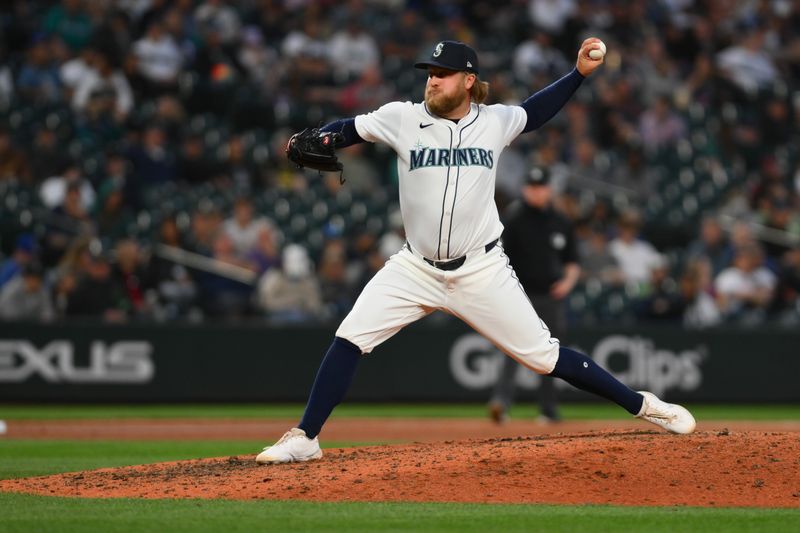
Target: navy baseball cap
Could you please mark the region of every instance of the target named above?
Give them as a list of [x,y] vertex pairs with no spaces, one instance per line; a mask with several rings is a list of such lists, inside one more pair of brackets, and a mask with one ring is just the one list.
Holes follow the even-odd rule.
[[531,170],[526,179],[526,184],[531,185],[539,185],[541,186],[548,185],[550,181],[549,171],[547,169],[535,167]]
[[465,71],[477,74],[479,73],[478,59],[475,50],[463,42],[446,40],[440,42],[435,46],[433,51],[429,60],[416,63],[414,68],[426,69],[431,66],[457,71]]

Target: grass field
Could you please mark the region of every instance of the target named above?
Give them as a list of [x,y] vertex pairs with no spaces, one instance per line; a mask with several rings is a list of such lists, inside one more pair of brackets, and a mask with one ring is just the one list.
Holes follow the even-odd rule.
[[[579,506],[369,503],[324,504],[307,502],[175,500],[98,500],[31,496],[0,493],[0,531],[289,531],[563,531],[796,531],[800,522],[800,509],[728,509]],[[0,439],[0,479],[88,469],[204,457],[249,454],[260,448],[265,442],[237,441],[60,441]],[[302,405],[276,406],[250,405],[218,406],[0,406],[0,419],[13,420],[25,419],[180,418],[288,418],[299,416]],[[337,410],[336,417],[484,417],[483,405],[345,405]],[[691,406],[698,418],[722,420],[800,420],[800,406],[703,406]],[[626,416],[613,406],[565,405],[562,413],[569,419],[613,419]],[[517,408],[516,418],[534,417],[533,409]],[[330,447],[363,445],[368,443],[325,442]]]

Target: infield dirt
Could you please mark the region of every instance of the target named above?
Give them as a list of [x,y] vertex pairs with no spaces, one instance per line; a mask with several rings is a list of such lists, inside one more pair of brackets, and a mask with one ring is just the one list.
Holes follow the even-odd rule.
[[382,501],[655,505],[800,507],[800,432],[735,431],[721,429],[680,436],[645,430],[627,430],[444,441],[326,450],[322,460],[301,464],[258,466],[251,455],[175,462],[0,481],[0,490],[47,495],[90,497],[268,499],[330,501]]

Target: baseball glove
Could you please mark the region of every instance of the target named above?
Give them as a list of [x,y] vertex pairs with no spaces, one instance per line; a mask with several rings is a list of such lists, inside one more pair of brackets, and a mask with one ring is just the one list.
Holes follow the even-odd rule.
[[306,167],[322,171],[343,172],[343,166],[338,160],[335,151],[335,145],[343,140],[342,134],[334,132],[322,132],[316,128],[308,128],[295,134],[289,139],[286,149],[287,157],[301,168]]

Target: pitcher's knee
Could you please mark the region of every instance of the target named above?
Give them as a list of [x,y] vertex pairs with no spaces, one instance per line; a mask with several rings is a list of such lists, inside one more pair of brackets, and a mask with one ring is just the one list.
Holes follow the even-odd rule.
[[515,353],[514,355],[523,365],[537,373],[545,375],[551,373],[555,367],[559,354],[559,342],[552,342],[546,346],[529,351],[526,353]]

